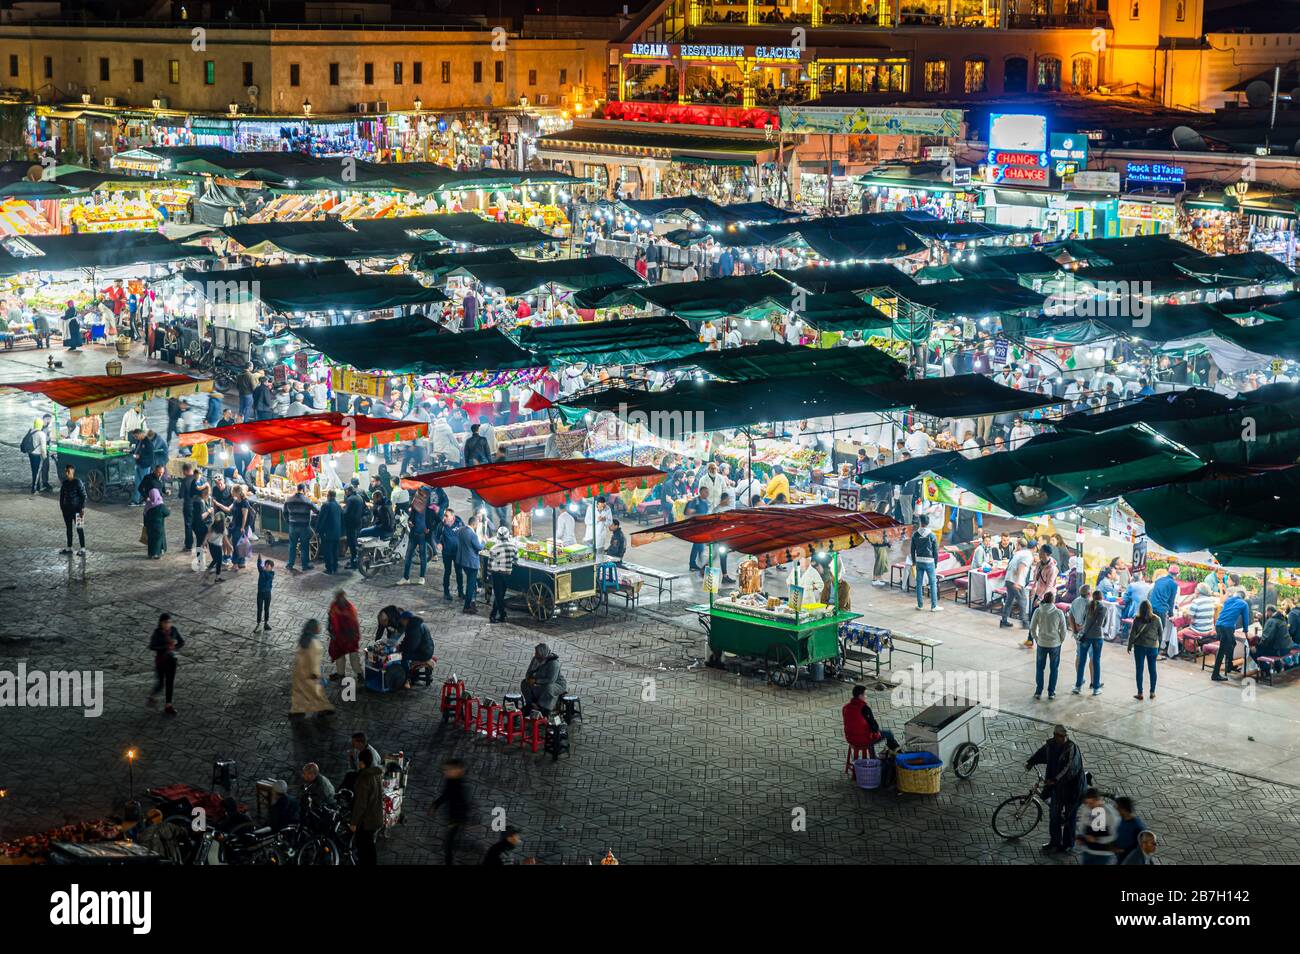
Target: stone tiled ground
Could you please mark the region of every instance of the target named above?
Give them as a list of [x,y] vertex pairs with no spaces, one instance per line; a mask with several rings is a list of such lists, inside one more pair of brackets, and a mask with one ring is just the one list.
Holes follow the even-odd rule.
[[[29,403],[0,397],[0,628],[0,667],[103,669],[107,696],[103,717],[89,720],[70,710],[0,710],[0,784],[12,792],[0,805],[0,839],[111,811],[127,797],[126,747],[140,749],[136,787],[179,781],[205,784],[214,756],[238,758],[246,800],[257,777],[295,778],[298,765],[314,759],[337,778],[351,731],[364,729],[384,751],[406,750],[414,760],[407,820],[380,849],[386,863],[422,863],[440,859],[440,829],[423,811],[437,789],[437,763],[452,753],[467,758],[480,812],[500,806],[527,835],[527,851],[548,862],[583,862],[611,848],[624,862],[779,862],[1036,863],[1038,838],[1011,845],[994,836],[988,820],[996,802],[1027,785],[1022,763],[1048,732],[1044,722],[1005,713],[988,722],[990,741],[975,779],[959,783],[949,775],[935,798],[860,792],[845,780],[838,720],[845,687],[831,684],[781,691],[748,677],[702,669],[703,636],[682,624],[682,603],[536,626],[517,617],[503,627],[459,614],[430,587],[401,589],[348,577],[344,581],[367,622],[386,602],[403,602],[428,618],[438,643],[439,675],[455,670],[478,692],[498,696],[517,684],[533,645],[543,638],[558,651],[587,714],[571,755],[557,762],[467,736],[437,720],[436,689],[385,696],[365,694],[330,718],[290,722],[287,712],[294,639],[304,618],[323,615],[337,578],[278,575],[271,634],[252,633],[254,575],[237,576],[219,585],[192,573],[179,553],[151,564],[137,542],[140,512],[117,505],[97,506],[87,519],[92,551],[85,563],[56,555],[63,533],[54,501],[20,492],[25,464],[15,449]],[[1161,832],[1165,862],[1300,862],[1300,790],[1087,733],[1079,735],[1089,766],[1104,787],[1137,796],[1149,823]],[[169,719],[142,704],[152,678],[146,638],[159,611],[171,611],[186,638],[177,690],[178,718]],[[898,729],[914,709],[895,709],[879,691],[871,700],[888,725]],[[481,828],[466,846],[461,861],[475,860],[490,838]],[[0,358],[0,381],[30,372]],[[806,812],[807,831],[792,831],[793,812]],[[654,679],[655,701],[642,701],[646,678]],[[179,547],[179,519],[171,520],[170,538]]]

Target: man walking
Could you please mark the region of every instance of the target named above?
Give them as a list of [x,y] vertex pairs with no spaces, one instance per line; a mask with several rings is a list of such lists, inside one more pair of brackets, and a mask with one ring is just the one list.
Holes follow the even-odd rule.
[[77,555],[85,556],[84,512],[87,496],[84,484],[76,475],[74,466],[69,464],[64,467],[64,477],[60,488],[59,503],[66,529],[66,547],[59,552],[65,555],[73,554],[73,530],[75,526],[78,539]]
[[1056,605],[1054,592],[1040,601],[1033,615],[1029,632],[1032,642],[1037,644],[1034,700],[1040,699],[1043,691],[1044,670],[1050,660],[1050,674],[1048,682],[1048,700],[1055,698],[1061,650],[1066,632],[1065,614]]
[[1029,549],[1021,538],[1016,544],[1016,549],[1007,566],[1004,579],[1006,589],[1000,627],[1009,629],[1012,625],[1009,619],[1013,604],[1017,608],[1022,627],[1028,630],[1030,617],[1028,607],[1029,593],[1027,583],[1033,559],[1033,551]]
[[35,495],[40,488],[40,478],[42,471],[45,467],[49,449],[48,433],[44,428],[41,419],[33,420],[33,425],[24,436],[20,445],[20,450],[28,455],[31,469],[31,494]]
[[462,613],[474,615],[477,611],[475,601],[480,571],[480,561],[479,554],[482,549],[482,544],[472,525],[462,523],[457,532],[456,558],[457,564],[464,574],[464,603]]
[[443,763],[442,768],[444,779],[442,791],[432,805],[432,812],[445,805],[447,810],[447,828],[444,843],[444,864],[453,865],[456,845],[471,815],[471,801],[465,776],[466,772],[465,763],[460,758],[448,758]]
[[918,611],[923,608],[922,593],[924,584],[928,579],[931,612],[938,612],[936,564],[937,558],[937,539],[929,527],[929,516],[923,515],[918,520],[919,526],[912,536],[910,543],[910,553],[915,571],[916,607]]
[[197,496],[196,477],[193,464],[187,461],[182,464],[182,475],[177,494],[183,516],[184,536],[184,548],[186,552],[192,551],[194,546],[194,536],[191,511],[194,498]]
[[492,607],[489,618],[490,623],[504,622],[506,618],[505,604],[508,586],[512,572],[517,562],[518,546],[517,541],[511,536],[509,528],[504,525],[498,528],[495,542],[489,553],[489,568],[491,573],[492,591]]
[[359,534],[361,530],[365,512],[365,504],[354,483],[349,483],[345,490],[343,506],[343,528],[346,535],[349,557],[347,568],[352,569],[357,568]]
[[1045,766],[1045,787],[1049,802],[1049,841],[1041,847],[1043,852],[1070,853],[1075,831],[1075,820],[1086,782],[1080,749],[1069,737],[1065,726],[1059,724],[1054,727],[1052,739],[1036,751],[1026,763],[1027,770],[1039,765]]
[[453,570],[455,571],[457,587],[457,598],[464,599],[464,585],[463,570],[457,559],[459,540],[459,531],[465,525],[450,507],[443,510],[443,519],[439,528],[439,541],[437,545],[441,552],[444,564],[444,601],[451,601],[450,581]]

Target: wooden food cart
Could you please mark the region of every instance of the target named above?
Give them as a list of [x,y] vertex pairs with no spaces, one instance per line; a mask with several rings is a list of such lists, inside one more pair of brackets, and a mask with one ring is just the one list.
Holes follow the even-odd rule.
[[[514,512],[542,506],[551,507],[550,539],[520,541],[519,558],[509,580],[509,590],[522,594],[530,615],[541,623],[553,618],[559,607],[570,607],[591,613],[601,604],[597,583],[600,555],[594,540],[585,545],[559,546],[556,508],[569,507],[578,499],[593,501],[598,496],[616,494],[629,487],[650,487],[668,476],[652,467],[636,467],[589,459],[545,459],[504,462],[423,474],[413,479],[431,486],[467,488],[491,507],[512,507]],[[483,561],[487,560],[493,541],[484,539]],[[483,588],[484,596],[490,596],[490,584]]]
[[[848,511],[832,505],[815,506],[746,508],[703,515],[633,534],[632,545],[643,545],[669,535],[709,547],[706,581],[709,603],[694,607],[708,636],[710,667],[721,668],[724,654],[762,660],[770,683],[785,688],[795,685],[801,669],[821,663],[834,672],[843,666],[839,626],[861,616],[847,610],[847,592],[840,580],[839,554],[869,539],[879,540],[882,535],[901,526],[883,514]],[[820,593],[804,593],[795,580],[787,597],[772,596],[762,585],[762,571],[800,560],[807,555],[829,574],[829,599],[824,603]],[[751,557],[736,569],[741,583],[736,591],[719,596],[713,558],[725,548]]]

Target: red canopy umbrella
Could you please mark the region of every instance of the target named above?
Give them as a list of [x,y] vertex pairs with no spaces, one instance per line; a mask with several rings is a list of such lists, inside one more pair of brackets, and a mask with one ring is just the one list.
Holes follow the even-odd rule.
[[629,487],[649,488],[663,481],[668,475],[652,467],[633,467],[618,463],[586,459],[541,459],[488,464],[420,475],[412,479],[431,486],[455,486],[471,490],[493,507],[540,501],[551,507],[570,502],[575,497],[588,497],[618,493]]
[[880,543],[887,532],[901,530],[903,525],[887,515],[877,513],[851,511],[832,505],[824,504],[809,506],[781,506],[737,509],[700,515],[632,534],[632,544],[638,546],[673,536],[693,543],[725,545],[730,549],[759,557],[762,566],[789,562],[804,549],[840,552],[850,549],[867,540]]
[[152,371],[128,374],[63,377],[2,384],[1,388],[41,394],[69,410],[71,418],[75,419],[101,413],[107,410],[155,397],[178,397],[212,390],[213,382],[209,379],[200,379],[177,373]]
[[282,462],[291,452],[303,458],[366,449],[397,441],[412,440],[427,435],[428,426],[425,422],[401,421],[329,412],[294,417],[270,419],[189,432],[180,436],[180,445],[185,446],[215,440],[221,440],[246,447],[254,454],[273,457],[278,454]]

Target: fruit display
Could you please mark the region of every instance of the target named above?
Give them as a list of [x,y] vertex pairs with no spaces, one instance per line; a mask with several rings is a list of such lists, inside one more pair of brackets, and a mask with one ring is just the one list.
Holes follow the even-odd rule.
[[161,220],[155,209],[142,203],[124,201],[103,205],[76,205],[69,214],[70,221],[79,233],[100,233],[118,231],[156,229]]

